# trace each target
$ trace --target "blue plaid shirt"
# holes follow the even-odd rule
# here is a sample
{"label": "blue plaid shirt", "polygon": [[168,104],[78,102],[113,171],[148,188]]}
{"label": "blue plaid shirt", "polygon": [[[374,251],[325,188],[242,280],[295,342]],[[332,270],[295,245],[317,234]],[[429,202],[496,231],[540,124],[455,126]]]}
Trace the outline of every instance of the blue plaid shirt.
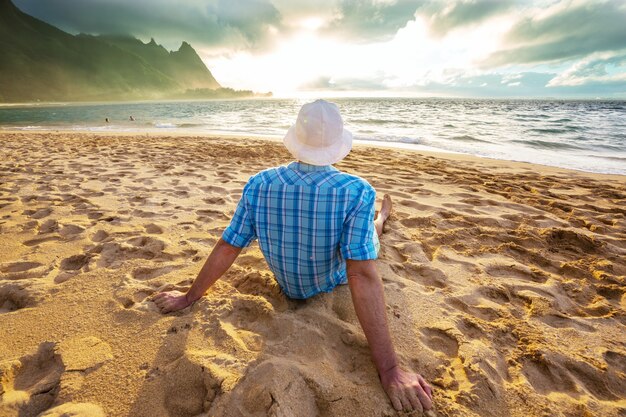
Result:
{"label": "blue plaid shirt", "polygon": [[345,259],[362,260],[377,259],[377,253],[374,241],[375,229],[373,221],[375,212],[375,191],[369,183],[360,177],[344,173],[331,166],[315,166],[292,161],[289,165],[265,170],[251,177],[245,187],[230,225],[225,229],[222,238],[231,245],[238,247],[246,247],[257,237],[262,252],[269,266],[286,295],[292,298],[305,299],[321,292],[330,292],[337,284],[347,283]]}

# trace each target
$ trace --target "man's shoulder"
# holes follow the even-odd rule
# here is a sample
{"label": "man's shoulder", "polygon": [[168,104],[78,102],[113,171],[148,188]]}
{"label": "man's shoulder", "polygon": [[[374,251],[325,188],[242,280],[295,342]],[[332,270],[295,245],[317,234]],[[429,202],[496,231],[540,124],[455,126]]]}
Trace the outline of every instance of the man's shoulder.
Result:
{"label": "man's shoulder", "polygon": [[[326,171],[316,179],[312,185],[318,185],[323,187],[346,188],[357,193],[362,194],[375,193],[374,189],[367,180],[357,175],[344,172],[333,168],[331,171]],[[251,176],[246,185],[247,188],[255,188],[262,184],[281,183],[297,183],[299,178],[287,165],[282,165],[275,167],[267,168]]]}
{"label": "man's shoulder", "polygon": [[373,187],[369,183],[368,181],[358,175],[346,173],[347,172],[337,171],[336,181],[341,185],[349,188],[361,193],[366,193],[375,192]]}
{"label": "man's shoulder", "polygon": [[265,169],[251,176],[248,182],[248,186],[271,182],[280,177],[280,171],[284,171],[285,167],[283,166],[279,166],[277,167],[273,167]]}

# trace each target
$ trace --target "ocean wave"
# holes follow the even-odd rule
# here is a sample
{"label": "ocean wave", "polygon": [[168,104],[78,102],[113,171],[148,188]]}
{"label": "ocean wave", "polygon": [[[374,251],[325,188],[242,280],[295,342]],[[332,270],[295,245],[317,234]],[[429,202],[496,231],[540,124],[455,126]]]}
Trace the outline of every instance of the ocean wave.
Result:
{"label": "ocean wave", "polygon": [[585,148],[574,145],[565,143],[561,143],[545,141],[541,140],[528,140],[514,139],[509,142],[517,143],[536,148],[545,149],[574,149],[581,150]]}
{"label": "ocean wave", "polygon": [[554,134],[571,133],[569,132],[580,130],[580,128],[575,126],[563,126],[565,127],[555,128],[532,128],[527,130],[530,132],[548,134]]}
{"label": "ocean wave", "polygon": [[368,136],[354,135],[354,139],[358,140],[374,142],[391,142],[411,144],[419,144],[420,140],[416,138],[407,137],[389,136],[381,137],[383,136]]}
{"label": "ocean wave", "polygon": [[365,124],[381,125],[388,124],[396,124],[403,125],[407,123],[407,120],[388,119],[368,118],[366,119],[356,119],[350,120],[350,122],[356,124],[360,123]]}
{"label": "ocean wave", "polygon": [[619,161],[626,161],[626,156],[619,156],[601,155],[597,155],[591,154],[593,155],[588,155],[595,158],[599,158],[608,160]]}
{"label": "ocean wave", "polygon": [[45,128],[44,126],[30,125],[29,126],[7,127],[8,129],[25,130],[40,130]]}
{"label": "ocean wave", "polygon": [[522,113],[523,114],[516,114],[513,116],[520,119],[531,120],[538,120],[550,118],[551,116],[549,115],[537,113],[530,114],[526,114]]}
{"label": "ocean wave", "polygon": [[492,142],[485,140],[476,138],[470,135],[462,135],[458,136],[454,136],[449,139],[451,139],[456,141],[471,142],[473,142],[492,143]]}
{"label": "ocean wave", "polygon": [[597,147],[600,148],[603,150],[622,151],[626,151],[626,146],[615,145],[607,143],[601,143],[601,145]]}
{"label": "ocean wave", "polygon": [[175,124],[171,123],[155,123],[154,127],[155,126],[157,128],[175,128],[179,127]]}

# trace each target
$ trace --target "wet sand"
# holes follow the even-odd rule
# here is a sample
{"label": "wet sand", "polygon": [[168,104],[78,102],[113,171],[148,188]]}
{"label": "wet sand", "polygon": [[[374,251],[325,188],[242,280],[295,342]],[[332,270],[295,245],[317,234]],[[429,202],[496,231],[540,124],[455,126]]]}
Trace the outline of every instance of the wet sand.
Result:
{"label": "wet sand", "polygon": [[[166,288],[187,289],[231,217],[247,178],[262,169],[292,161],[279,143],[241,138],[208,138],[48,133],[0,133],[0,416],[227,416],[396,416],[382,390],[346,286],[303,302],[290,300],[280,292],[256,244],[245,250],[228,273],[195,306],[165,317],[158,313],[150,296]],[[626,416],[626,177],[591,174],[533,165],[443,154],[358,146],[337,168],[365,177],[381,195],[389,192],[396,203],[385,230],[378,267],[384,281],[391,330],[401,363],[420,373],[434,386],[436,416]]]}

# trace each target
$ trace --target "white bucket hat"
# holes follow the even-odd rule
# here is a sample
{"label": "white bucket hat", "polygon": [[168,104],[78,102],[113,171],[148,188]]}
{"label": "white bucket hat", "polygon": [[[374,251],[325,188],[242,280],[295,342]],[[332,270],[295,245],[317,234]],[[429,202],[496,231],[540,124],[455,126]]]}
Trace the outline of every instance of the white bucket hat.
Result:
{"label": "white bucket hat", "polygon": [[303,105],[298,114],[296,123],[290,127],[282,142],[295,158],[308,164],[320,166],[335,164],[347,156],[352,146],[352,134],[343,128],[343,121],[337,105],[323,100],[318,100]]}

